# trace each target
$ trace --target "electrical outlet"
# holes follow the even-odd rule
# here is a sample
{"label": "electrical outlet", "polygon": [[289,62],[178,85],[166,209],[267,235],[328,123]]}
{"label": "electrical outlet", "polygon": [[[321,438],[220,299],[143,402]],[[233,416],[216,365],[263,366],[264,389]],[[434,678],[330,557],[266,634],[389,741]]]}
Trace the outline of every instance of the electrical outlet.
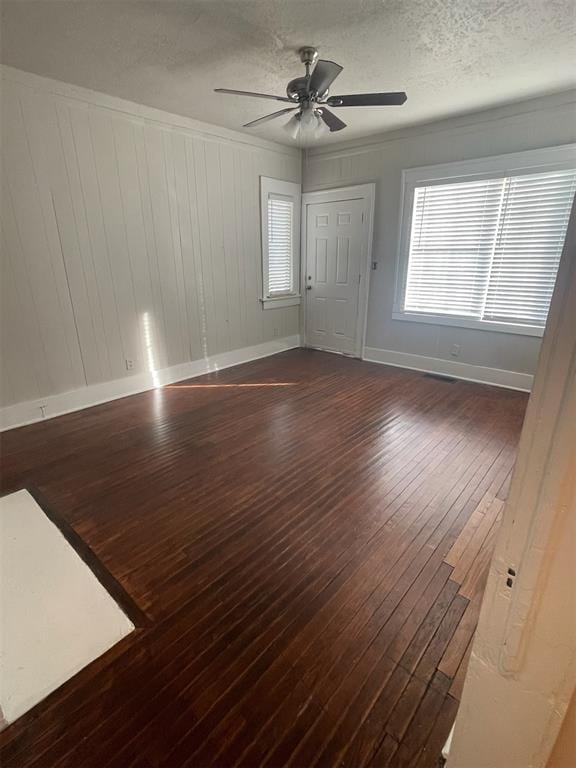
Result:
{"label": "electrical outlet", "polygon": [[132,359],[126,359],[125,362],[126,370],[133,370],[134,368],[134,360]]}
{"label": "electrical outlet", "polygon": [[451,356],[456,357],[460,356],[460,352],[461,348],[459,344],[453,344],[450,351]]}
{"label": "electrical outlet", "polygon": [[280,335],[280,329],[275,327],[273,330],[273,336],[275,337],[279,337]]}

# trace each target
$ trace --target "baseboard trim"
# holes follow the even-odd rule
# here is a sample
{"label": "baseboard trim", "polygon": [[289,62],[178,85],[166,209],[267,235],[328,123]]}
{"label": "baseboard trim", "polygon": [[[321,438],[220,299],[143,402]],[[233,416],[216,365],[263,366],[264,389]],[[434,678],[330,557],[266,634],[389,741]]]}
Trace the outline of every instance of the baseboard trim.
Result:
{"label": "baseboard trim", "polygon": [[301,346],[300,335],[294,335],[231,351],[161,369],[157,371],[140,373],[133,376],[97,384],[31,401],[14,404],[0,409],[0,432],[62,415],[183,380],[276,354],[283,351]]}
{"label": "baseboard trim", "polygon": [[531,391],[533,380],[533,376],[529,374],[475,365],[443,359],[405,353],[395,351],[369,347],[365,347],[363,357],[365,361],[374,362],[429,373],[442,374],[463,380],[527,392]]}

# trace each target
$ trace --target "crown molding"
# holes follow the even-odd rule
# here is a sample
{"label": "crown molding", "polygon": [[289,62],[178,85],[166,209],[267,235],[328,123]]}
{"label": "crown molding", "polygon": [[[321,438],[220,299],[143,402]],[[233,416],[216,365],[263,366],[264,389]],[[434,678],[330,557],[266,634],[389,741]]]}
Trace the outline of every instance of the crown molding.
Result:
{"label": "crown molding", "polygon": [[0,68],[1,80],[67,99],[81,102],[124,114],[142,121],[180,129],[208,140],[241,144],[254,149],[262,149],[284,154],[297,159],[302,156],[302,150],[222,127],[158,109],[89,89],[14,68],[3,64]]}
{"label": "crown molding", "polygon": [[424,122],[385,132],[336,144],[331,143],[305,149],[305,161],[317,158],[328,159],[363,153],[376,150],[393,142],[423,135],[447,132],[460,132],[464,129],[477,130],[479,126],[491,123],[512,121],[520,116],[534,113],[554,110],[568,112],[567,119],[575,120],[576,110],[576,88],[530,99],[518,101],[492,108],[470,112],[439,120]]}

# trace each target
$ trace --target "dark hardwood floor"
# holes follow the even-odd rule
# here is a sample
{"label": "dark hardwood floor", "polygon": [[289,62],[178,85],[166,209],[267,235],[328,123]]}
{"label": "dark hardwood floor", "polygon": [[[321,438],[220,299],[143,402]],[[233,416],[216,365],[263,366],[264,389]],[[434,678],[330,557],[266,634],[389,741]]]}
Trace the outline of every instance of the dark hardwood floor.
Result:
{"label": "dark hardwood floor", "polygon": [[178,768],[186,766],[381,766],[434,768],[455,716],[491,551],[508,485],[527,399],[524,394],[458,381],[443,381],[420,374],[306,350],[293,351],[6,433],[2,437],[2,492],[30,487],[74,529],[145,614],[148,622],[1,734],[0,765],[42,768]]}

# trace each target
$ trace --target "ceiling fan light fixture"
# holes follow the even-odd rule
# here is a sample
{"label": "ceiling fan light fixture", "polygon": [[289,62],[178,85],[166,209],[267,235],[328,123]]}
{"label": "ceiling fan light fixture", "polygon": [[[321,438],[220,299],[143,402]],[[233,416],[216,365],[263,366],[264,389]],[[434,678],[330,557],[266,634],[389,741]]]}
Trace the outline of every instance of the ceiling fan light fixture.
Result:
{"label": "ceiling fan light fixture", "polygon": [[311,108],[307,108],[292,116],[283,127],[284,131],[295,141],[305,141],[317,138],[323,135],[324,123],[316,109]]}
{"label": "ceiling fan light fixture", "polygon": [[316,119],[317,123],[314,132],[314,138],[319,139],[330,133],[330,130],[328,126],[321,117],[321,113],[316,112]]}
{"label": "ceiling fan light fixture", "polygon": [[301,128],[300,127],[300,113],[297,113],[288,120],[283,127],[284,130],[292,139],[297,140],[299,136]]}
{"label": "ceiling fan light fixture", "polygon": [[313,108],[309,107],[302,110],[301,115],[300,121],[301,129],[304,134],[309,135],[313,132],[316,127],[317,121],[315,113]]}
{"label": "ceiling fan light fixture", "polygon": [[299,142],[306,142],[316,139],[323,135],[324,122],[321,118],[320,113],[312,106],[304,108],[301,112],[296,114],[285,124],[284,129],[293,139]]}

